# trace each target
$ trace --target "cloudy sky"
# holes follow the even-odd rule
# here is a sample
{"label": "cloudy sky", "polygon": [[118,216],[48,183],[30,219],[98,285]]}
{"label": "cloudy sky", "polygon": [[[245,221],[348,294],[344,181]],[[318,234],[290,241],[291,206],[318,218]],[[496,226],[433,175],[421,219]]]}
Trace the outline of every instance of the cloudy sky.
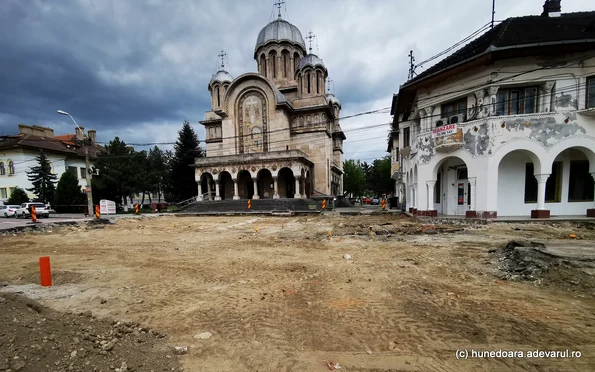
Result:
{"label": "cloudy sky", "polygon": [[[231,72],[234,76],[257,70],[253,55],[257,33],[274,17],[272,0],[0,0],[0,135],[16,134],[18,123],[33,124],[52,127],[57,134],[74,132],[68,117],[55,114],[58,109],[69,111],[81,126],[98,131],[98,141],[106,142],[117,136],[129,143],[174,142],[183,120],[191,121],[201,140],[206,136],[199,122],[209,108],[210,102],[207,84],[217,68],[217,55],[222,48],[228,53]],[[324,60],[343,108],[342,116],[389,107],[392,95],[407,78],[409,50],[413,50],[417,61],[422,61],[464,38],[490,21],[492,0],[368,0],[287,0],[283,15],[306,35],[311,30],[317,35],[319,56]],[[341,121],[348,138],[345,144],[345,158],[357,158],[369,161],[385,154],[389,115],[385,112]],[[496,19],[541,13],[543,0],[496,0]],[[592,0],[562,0],[562,13],[595,9]],[[352,130],[367,126],[376,126],[368,130]],[[386,128],[377,125],[387,123]]]}

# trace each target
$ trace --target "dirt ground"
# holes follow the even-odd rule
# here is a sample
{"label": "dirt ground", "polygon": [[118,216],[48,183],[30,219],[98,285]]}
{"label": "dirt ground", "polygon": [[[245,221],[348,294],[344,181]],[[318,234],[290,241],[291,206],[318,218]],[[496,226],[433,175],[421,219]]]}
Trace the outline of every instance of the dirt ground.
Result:
{"label": "dirt ground", "polygon": [[[399,215],[374,216],[250,217],[167,217],[119,220],[113,225],[69,226],[0,237],[0,292],[19,292],[56,311],[78,313],[88,311],[106,322],[132,322],[166,334],[166,338],[139,343],[136,350],[127,349],[129,355],[149,355],[161,361],[179,363],[185,371],[326,371],[338,363],[346,371],[595,371],[595,279],[589,267],[564,258],[552,258],[550,264],[506,250],[505,245],[514,238],[547,244],[554,241],[568,241],[572,244],[595,242],[593,226],[492,223],[488,225],[438,225],[433,235],[422,231],[421,223]],[[565,351],[581,351],[581,358],[472,358],[472,351]],[[42,289],[39,285],[38,258],[45,255],[51,256],[54,286]],[[0,371],[3,358],[14,361],[15,353],[6,339],[16,328],[4,322],[0,324]],[[160,364],[142,366],[133,356],[134,371],[164,370]],[[173,351],[173,347],[188,346],[188,352],[178,356]],[[39,341],[52,331],[37,326]],[[456,359],[457,350],[468,351],[468,359]],[[120,368],[121,358],[116,356],[108,367]],[[40,371],[28,363],[20,372]]]}

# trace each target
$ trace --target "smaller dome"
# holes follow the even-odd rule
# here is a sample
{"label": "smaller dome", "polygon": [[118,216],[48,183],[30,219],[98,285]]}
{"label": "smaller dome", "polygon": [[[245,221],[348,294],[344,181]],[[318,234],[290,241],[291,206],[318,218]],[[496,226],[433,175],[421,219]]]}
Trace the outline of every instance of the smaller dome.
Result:
{"label": "smaller dome", "polygon": [[299,64],[298,69],[299,70],[307,66],[310,66],[314,68],[317,66],[321,66],[322,68],[327,69],[326,68],[323,62],[319,57],[314,54],[308,54],[301,60]]}
{"label": "smaller dome", "polygon": [[327,93],[326,96],[327,100],[331,105],[335,105],[335,104],[341,107],[340,101],[339,100],[335,95],[331,93]]}
{"label": "smaller dome", "polygon": [[209,83],[209,86],[216,82],[222,83],[226,82],[230,82],[234,80],[233,79],[232,75],[228,72],[224,70],[219,70],[216,74],[215,73]]}

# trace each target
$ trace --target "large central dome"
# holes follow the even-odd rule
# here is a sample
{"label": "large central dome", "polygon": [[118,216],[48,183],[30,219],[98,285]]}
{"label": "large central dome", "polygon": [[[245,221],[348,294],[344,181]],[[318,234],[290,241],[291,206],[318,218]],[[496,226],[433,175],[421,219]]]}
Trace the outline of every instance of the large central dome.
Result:
{"label": "large central dome", "polygon": [[305,50],[305,42],[299,29],[292,24],[280,18],[267,24],[260,32],[258,36],[255,48],[255,52],[261,46],[266,44],[271,41],[287,41],[299,45]]}

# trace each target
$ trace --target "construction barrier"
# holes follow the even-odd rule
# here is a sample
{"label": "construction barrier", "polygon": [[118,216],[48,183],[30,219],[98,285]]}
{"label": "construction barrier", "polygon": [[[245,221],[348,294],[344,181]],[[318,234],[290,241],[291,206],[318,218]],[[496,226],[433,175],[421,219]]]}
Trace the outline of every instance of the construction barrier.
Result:
{"label": "construction barrier", "polygon": [[137,202],[134,206],[135,210],[135,214],[138,215],[139,213],[140,207],[139,209],[139,205]]}
{"label": "construction barrier", "polygon": [[35,206],[32,205],[31,208],[31,216],[32,222],[36,223],[37,221],[36,209]]}
{"label": "construction barrier", "polygon": [[99,205],[95,205],[95,216],[98,220],[99,219],[101,215],[100,210],[100,209]]}
{"label": "construction barrier", "polygon": [[382,199],[381,205],[382,207],[383,212],[385,209],[386,211],[386,199]]}
{"label": "construction barrier", "polygon": [[328,200],[324,199],[322,201],[322,210],[325,210],[326,208],[327,201]]}
{"label": "construction barrier", "polygon": [[45,287],[52,286],[52,277],[51,273],[50,260],[49,256],[43,256],[45,257],[40,257],[39,261],[40,265],[40,272],[41,286]]}
{"label": "construction barrier", "polygon": [[248,199],[247,204],[247,208],[250,209],[252,208],[251,201],[252,200]]}

